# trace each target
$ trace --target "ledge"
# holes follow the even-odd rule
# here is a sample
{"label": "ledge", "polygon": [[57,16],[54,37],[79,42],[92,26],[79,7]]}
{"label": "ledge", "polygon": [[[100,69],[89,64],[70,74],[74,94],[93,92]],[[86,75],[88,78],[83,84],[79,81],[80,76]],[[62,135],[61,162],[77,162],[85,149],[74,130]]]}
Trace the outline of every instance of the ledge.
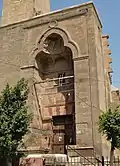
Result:
{"label": "ledge", "polygon": [[22,27],[26,29],[31,28],[38,26],[42,24],[49,23],[49,22],[57,20],[57,21],[65,19],[68,19],[69,17],[73,17],[81,15],[85,15],[88,11],[88,9],[90,6],[93,7],[93,8],[95,12],[99,22],[101,26],[102,28],[102,26],[99,16],[95,7],[93,3],[94,2],[88,2],[86,3],[85,3],[78,5],[70,7],[56,11],[51,12],[49,13],[37,16],[34,17],[30,19],[28,19],[21,21],[11,24],[5,25],[1,25],[0,29],[5,28],[11,28],[11,29],[22,26]]}

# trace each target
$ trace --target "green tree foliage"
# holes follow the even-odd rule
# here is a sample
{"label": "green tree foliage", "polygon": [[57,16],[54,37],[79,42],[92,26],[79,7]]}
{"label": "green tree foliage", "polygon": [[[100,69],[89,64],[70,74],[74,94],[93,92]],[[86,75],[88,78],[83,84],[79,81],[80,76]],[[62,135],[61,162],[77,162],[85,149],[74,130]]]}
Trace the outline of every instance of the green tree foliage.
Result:
{"label": "green tree foliage", "polygon": [[104,112],[103,111],[99,118],[99,130],[106,138],[111,144],[110,159],[111,166],[113,165],[113,161],[114,153],[115,148],[118,148],[119,150],[120,146],[120,107],[116,107],[115,109],[110,108],[108,111]]}
{"label": "green tree foliage", "polygon": [[0,98],[0,159],[6,159],[4,158],[10,159],[15,155],[17,151],[19,146],[22,144],[22,140],[23,136],[27,133],[30,120],[30,117],[28,113],[28,108],[26,105],[27,100],[28,96],[28,87],[27,82],[23,79],[19,80],[16,85],[17,86],[11,87],[10,87],[8,83],[5,88],[2,92]]}

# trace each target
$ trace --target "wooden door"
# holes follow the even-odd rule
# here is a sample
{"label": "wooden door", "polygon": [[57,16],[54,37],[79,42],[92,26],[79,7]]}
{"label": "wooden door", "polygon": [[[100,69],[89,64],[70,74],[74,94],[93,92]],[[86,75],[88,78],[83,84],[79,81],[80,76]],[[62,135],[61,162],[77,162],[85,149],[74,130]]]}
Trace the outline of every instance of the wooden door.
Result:
{"label": "wooden door", "polygon": [[53,133],[53,153],[56,154],[64,154],[65,152],[65,133],[64,126],[63,125],[59,126],[61,125],[57,126],[54,126]]}
{"label": "wooden door", "polygon": [[73,125],[73,120],[72,116],[68,115],[63,115],[65,116],[59,116],[53,117],[53,153],[64,154],[66,154],[66,145],[70,145],[74,144],[74,140],[73,136],[74,138]]}

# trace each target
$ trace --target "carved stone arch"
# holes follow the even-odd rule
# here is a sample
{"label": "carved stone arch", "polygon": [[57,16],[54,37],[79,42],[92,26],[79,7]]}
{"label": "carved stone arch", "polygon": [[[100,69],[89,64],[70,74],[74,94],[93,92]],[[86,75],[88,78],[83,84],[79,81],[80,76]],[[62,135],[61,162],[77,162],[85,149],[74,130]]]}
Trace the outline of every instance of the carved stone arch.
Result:
{"label": "carved stone arch", "polygon": [[34,56],[33,54],[34,58],[35,58],[35,57],[39,52],[43,51],[43,45],[44,41],[48,38],[47,37],[53,34],[58,34],[63,39],[64,43],[64,47],[67,47],[72,51],[73,59],[78,57],[79,54],[80,56],[80,51],[78,46],[71,38],[68,32],[67,31],[57,27],[58,28],[54,28],[46,30],[42,35],[40,35],[36,43],[36,48],[34,52]]}
{"label": "carved stone arch", "polygon": [[[66,145],[70,144],[74,145],[76,140],[75,136],[75,131],[76,133],[75,126],[75,101],[74,70],[74,61],[73,59],[78,57],[80,53],[79,48],[75,42],[70,38],[69,33],[62,29],[58,28],[51,28],[44,32],[38,39],[36,43],[36,47],[30,55],[31,57],[28,59],[32,59],[32,65],[34,76],[34,92],[35,100],[34,104],[37,112],[40,120],[40,129],[50,131],[51,135],[50,137],[52,144],[49,145],[49,150],[50,148],[52,153],[66,153],[65,149]],[[70,117],[71,124],[62,124],[62,126],[65,125],[62,133],[58,127],[57,135],[52,123],[51,123],[54,117],[56,117],[61,120],[61,114],[68,122]],[[57,147],[56,146],[56,142],[58,142],[59,134],[62,135],[63,144]],[[53,49],[51,51],[51,44],[56,43]],[[42,140],[45,141],[45,140],[42,136]],[[60,126],[61,128],[61,123]]]}

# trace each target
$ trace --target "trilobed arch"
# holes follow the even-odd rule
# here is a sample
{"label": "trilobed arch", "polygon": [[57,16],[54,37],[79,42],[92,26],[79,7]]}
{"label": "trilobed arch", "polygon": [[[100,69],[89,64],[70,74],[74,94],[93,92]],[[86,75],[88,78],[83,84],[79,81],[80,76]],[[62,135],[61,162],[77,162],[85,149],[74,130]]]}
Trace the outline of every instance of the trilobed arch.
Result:
{"label": "trilobed arch", "polygon": [[[58,28],[54,28],[47,31],[38,39],[37,44],[37,48],[34,54],[35,62],[35,68],[38,69],[34,71],[35,81],[40,82],[35,85],[36,90],[36,94],[38,101],[41,113],[40,112],[40,116],[42,116],[43,124],[43,129],[46,129],[46,125],[48,130],[52,130],[54,139],[52,150],[52,153],[65,153],[65,146],[69,144],[75,144],[75,131],[75,104],[74,99],[75,101],[74,94],[74,65],[73,60],[78,53],[77,45],[71,40],[68,34],[64,31]],[[65,138],[63,133],[60,133],[61,131],[56,132],[61,134],[60,135],[66,139],[63,142],[62,148],[61,149],[61,145],[56,147],[56,142],[59,142],[58,138],[55,133],[53,124],[51,124],[45,119],[52,119],[56,120],[54,125],[62,125],[58,123],[61,122],[64,127]],[[64,120],[66,122],[63,122],[63,118]],[[61,118],[62,115],[62,120]]]}
{"label": "trilobed arch", "polygon": [[56,34],[60,36],[63,40],[64,46],[69,48],[72,52],[73,59],[76,58],[77,58],[77,57],[80,53],[79,47],[78,46],[71,38],[68,32],[67,31],[60,28],[51,28],[53,29],[49,29],[47,30],[39,36],[37,41],[36,46],[38,48],[37,52],[40,51],[42,51],[43,47],[43,45],[44,41],[48,38],[46,37],[53,35],[51,34]]}

